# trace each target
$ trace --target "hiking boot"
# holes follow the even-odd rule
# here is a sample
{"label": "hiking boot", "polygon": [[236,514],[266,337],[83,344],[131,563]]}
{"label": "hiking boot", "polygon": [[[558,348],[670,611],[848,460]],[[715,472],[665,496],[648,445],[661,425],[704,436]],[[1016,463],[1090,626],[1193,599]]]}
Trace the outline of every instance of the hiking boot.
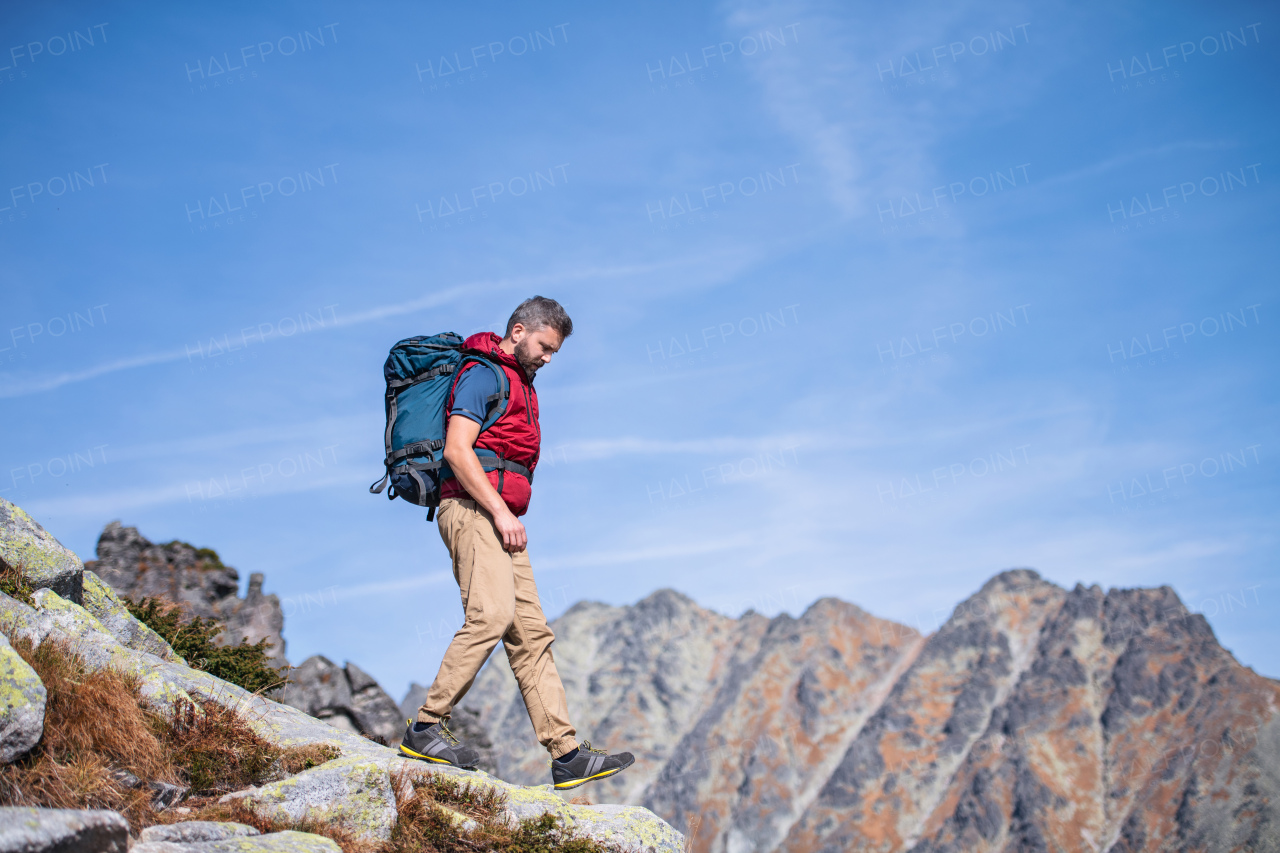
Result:
{"label": "hiking boot", "polygon": [[480,756],[476,750],[461,743],[447,726],[448,716],[444,719],[415,731],[419,725],[410,720],[406,721],[408,726],[400,747],[401,754],[429,762],[454,766],[469,770],[475,770]]}
{"label": "hiking boot", "polygon": [[563,762],[559,759],[552,759],[553,785],[556,790],[572,789],[589,781],[610,777],[630,766],[635,760],[630,752],[608,755],[602,750],[592,748],[588,741],[580,745],[577,753],[571,761]]}

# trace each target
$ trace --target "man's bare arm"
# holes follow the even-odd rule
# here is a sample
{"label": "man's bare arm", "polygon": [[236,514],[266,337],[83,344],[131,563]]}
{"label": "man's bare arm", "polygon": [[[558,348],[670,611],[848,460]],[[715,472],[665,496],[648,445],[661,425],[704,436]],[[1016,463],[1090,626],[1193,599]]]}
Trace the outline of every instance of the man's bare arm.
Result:
{"label": "man's bare arm", "polygon": [[524,550],[527,544],[526,532],[521,522],[510,511],[501,497],[491,484],[473,447],[480,432],[480,424],[464,416],[454,415],[449,418],[444,451],[445,460],[456,477],[472,498],[490,514],[507,550],[513,552]]}

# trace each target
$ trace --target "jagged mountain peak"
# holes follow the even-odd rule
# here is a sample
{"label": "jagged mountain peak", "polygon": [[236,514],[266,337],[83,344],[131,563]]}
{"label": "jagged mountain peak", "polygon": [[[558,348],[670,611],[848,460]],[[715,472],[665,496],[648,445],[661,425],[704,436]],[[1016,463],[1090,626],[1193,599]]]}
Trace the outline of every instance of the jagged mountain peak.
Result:
{"label": "jagged mountain peak", "polygon": [[659,608],[664,610],[685,609],[702,610],[701,606],[691,597],[670,587],[664,587],[654,591],[631,607],[638,609]]}
{"label": "jagged mountain peak", "polygon": [[[1195,838],[1197,848],[1245,849],[1280,823],[1280,783],[1267,768],[1279,764],[1280,685],[1241,666],[1218,643],[1203,616],[1189,613],[1172,589],[1062,588],[1028,568],[999,572],[956,607],[945,624],[929,637],[836,598],[818,599],[799,615],[720,617],[679,592],[662,590],[633,605],[560,617],[555,652],[581,736],[638,754],[635,768],[599,786],[608,798],[645,804],[686,832],[693,852],[994,851],[1029,849],[1147,849],[1158,839]],[[497,760],[505,777],[536,783],[545,772],[545,754],[528,738],[523,706],[504,660],[495,655],[465,702],[487,730],[510,733]]]}

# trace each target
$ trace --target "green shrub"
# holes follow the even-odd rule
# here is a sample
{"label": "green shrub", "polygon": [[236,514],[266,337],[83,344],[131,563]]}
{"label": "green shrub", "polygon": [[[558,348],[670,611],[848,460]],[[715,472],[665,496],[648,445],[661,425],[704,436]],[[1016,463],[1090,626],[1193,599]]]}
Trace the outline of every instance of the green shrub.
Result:
{"label": "green shrub", "polygon": [[145,598],[141,602],[125,601],[126,605],[132,614],[167,641],[177,654],[184,658],[190,666],[254,693],[279,686],[285,681],[267,662],[268,641],[264,639],[252,644],[243,642],[237,645],[216,646],[212,639],[224,629],[216,620],[196,616],[185,620],[177,606],[159,599]]}

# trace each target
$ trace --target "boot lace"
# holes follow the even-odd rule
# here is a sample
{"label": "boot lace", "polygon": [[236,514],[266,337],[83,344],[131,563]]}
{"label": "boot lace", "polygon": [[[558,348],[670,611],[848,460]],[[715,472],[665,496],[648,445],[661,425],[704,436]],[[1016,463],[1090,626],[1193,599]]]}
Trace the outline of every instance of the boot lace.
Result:
{"label": "boot lace", "polygon": [[440,720],[439,725],[441,733],[448,743],[452,745],[460,745],[460,741],[448,727],[447,723],[449,718],[445,717]]}
{"label": "boot lace", "polygon": [[587,751],[599,754],[607,755],[606,750],[599,749],[592,747],[589,741],[585,741],[579,746]]}

